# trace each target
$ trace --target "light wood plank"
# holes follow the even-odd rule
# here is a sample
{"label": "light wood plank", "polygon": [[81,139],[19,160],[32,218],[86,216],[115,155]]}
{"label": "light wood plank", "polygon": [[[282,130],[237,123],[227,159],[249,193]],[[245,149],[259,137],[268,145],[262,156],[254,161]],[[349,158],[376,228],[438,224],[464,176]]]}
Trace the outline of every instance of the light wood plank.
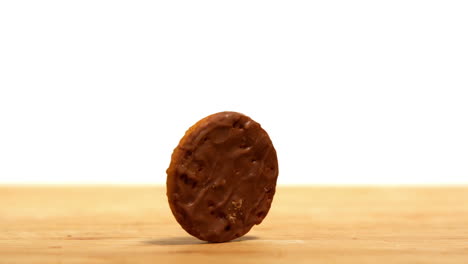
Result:
{"label": "light wood plank", "polygon": [[164,187],[158,186],[0,186],[0,263],[206,263],[371,263],[468,263],[468,186],[460,187],[279,187],[270,213],[261,225],[255,227],[247,236],[230,243],[210,244],[199,241],[185,233],[175,221],[168,207]]}

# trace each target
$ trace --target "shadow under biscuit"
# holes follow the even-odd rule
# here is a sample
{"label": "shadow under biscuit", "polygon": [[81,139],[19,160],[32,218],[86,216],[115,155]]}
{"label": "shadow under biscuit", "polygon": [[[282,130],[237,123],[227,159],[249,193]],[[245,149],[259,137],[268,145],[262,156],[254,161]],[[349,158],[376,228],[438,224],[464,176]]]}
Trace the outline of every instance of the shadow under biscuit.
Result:
{"label": "shadow under biscuit", "polygon": [[[202,241],[190,236],[185,236],[187,237],[173,237],[157,239],[154,239],[142,241],[142,243],[149,245],[186,245],[207,244],[214,244],[208,242]],[[251,236],[247,235],[233,240],[225,243],[242,242],[242,241],[255,240],[259,238],[255,236]]]}

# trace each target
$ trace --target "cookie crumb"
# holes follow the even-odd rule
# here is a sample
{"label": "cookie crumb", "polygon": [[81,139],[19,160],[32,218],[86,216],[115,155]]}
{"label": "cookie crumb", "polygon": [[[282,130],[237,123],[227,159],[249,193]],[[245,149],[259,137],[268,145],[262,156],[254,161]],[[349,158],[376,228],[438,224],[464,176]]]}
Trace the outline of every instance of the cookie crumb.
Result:
{"label": "cookie crumb", "polygon": [[243,199],[239,199],[238,201],[234,201],[233,199],[232,204],[233,205],[235,210],[237,210],[241,208],[242,207]]}

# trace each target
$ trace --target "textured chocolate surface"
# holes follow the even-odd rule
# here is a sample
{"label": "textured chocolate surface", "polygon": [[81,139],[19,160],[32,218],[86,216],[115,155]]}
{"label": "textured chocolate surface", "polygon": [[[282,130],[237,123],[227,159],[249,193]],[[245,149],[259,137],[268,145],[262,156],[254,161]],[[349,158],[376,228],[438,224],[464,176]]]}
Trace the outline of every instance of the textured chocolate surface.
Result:
{"label": "textured chocolate surface", "polygon": [[243,236],[256,224],[260,224],[268,212],[274,195],[278,173],[278,165],[276,152],[268,135],[257,122],[244,115],[234,112],[221,112],[202,119],[189,129],[173,152],[171,163],[167,171],[167,194],[171,210],[179,224],[190,234],[202,240],[213,242],[224,242]]}

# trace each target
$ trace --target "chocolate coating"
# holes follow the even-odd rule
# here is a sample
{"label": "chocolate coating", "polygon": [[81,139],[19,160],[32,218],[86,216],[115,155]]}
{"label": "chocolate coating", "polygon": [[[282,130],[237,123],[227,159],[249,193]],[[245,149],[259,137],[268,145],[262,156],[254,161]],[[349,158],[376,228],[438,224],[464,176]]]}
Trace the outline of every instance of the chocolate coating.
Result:
{"label": "chocolate coating", "polygon": [[234,112],[221,112],[202,119],[189,129],[173,152],[171,162],[167,172],[167,194],[171,210],[179,224],[190,234],[202,240],[213,242],[225,242],[243,236],[256,224],[260,224],[269,211],[275,191],[278,169],[278,165],[276,152],[268,135],[257,122],[242,114]]}

